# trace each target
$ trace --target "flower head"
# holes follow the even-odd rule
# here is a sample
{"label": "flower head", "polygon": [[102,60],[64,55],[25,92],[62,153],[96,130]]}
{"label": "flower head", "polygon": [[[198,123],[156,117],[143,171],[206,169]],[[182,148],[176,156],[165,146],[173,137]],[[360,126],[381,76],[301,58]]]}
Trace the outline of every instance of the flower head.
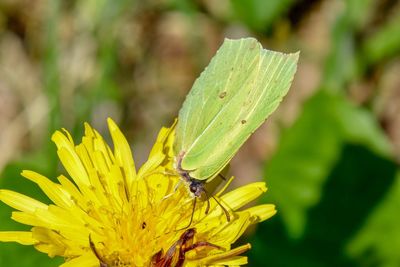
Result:
{"label": "flower head", "polygon": [[[204,201],[197,201],[197,205],[193,207],[193,198],[184,186],[177,186],[181,179],[173,168],[174,156],[172,150],[174,135],[174,127],[162,128],[146,162],[137,172],[128,142],[113,121],[109,118],[108,123],[113,143],[113,151],[105,142],[98,132],[85,123],[85,134],[80,144],[76,145],[67,130],[55,132],[52,138],[58,148],[57,153],[70,178],[60,174],[57,183],[33,171],[23,171],[21,175],[37,184],[53,203],[45,204],[22,194],[7,190],[0,190],[0,200],[17,210],[12,213],[12,219],[20,223],[33,226],[30,232],[0,232],[0,241],[20,243],[24,245],[32,245],[38,250],[51,256],[63,256],[67,261],[61,266],[157,266],[234,266],[246,264],[248,258],[239,255],[251,248],[249,244],[232,248],[232,244],[240,237],[249,225],[265,220],[275,214],[275,208],[270,203],[239,210],[266,191],[265,183],[260,182],[247,185],[230,192],[224,193],[226,187],[213,196],[229,210],[232,218],[228,221],[223,210],[214,198]],[[207,205],[211,205],[206,215]]]}

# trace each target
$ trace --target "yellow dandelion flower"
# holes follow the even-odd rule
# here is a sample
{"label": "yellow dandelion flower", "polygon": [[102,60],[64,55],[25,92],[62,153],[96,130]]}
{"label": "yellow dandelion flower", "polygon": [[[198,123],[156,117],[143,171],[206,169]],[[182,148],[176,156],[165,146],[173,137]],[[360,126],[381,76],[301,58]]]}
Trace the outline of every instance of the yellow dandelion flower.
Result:
{"label": "yellow dandelion flower", "polygon": [[161,129],[155,144],[146,163],[137,171],[133,160],[128,142],[114,122],[109,118],[108,123],[114,146],[113,150],[108,146],[98,132],[85,123],[85,134],[80,144],[76,145],[67,130],[55,132],[51,139],[56,143],[58,155],[70,178],[60,174],[56,183],[33,171],[23,171],[21,175],[37,184],[53,203],[45,204],[29,197],[9,190],[0,190],[0,200],[17,210],[12,213],[12,219],[20,223],[33,226],[30,232],[0,232],[0,242],[17,242],[24,245],[32,245],[38,250],[51,256],[62,256],[66,260],[62,267],[79,266],[152,266],[156,267],[179,266],[239,266],[247,263],[247,258],[241,254],[251,248],[249,243],[232,249],[232,244],[240,237],[249,225],[265,220],[275,214],[275,206],[270,204],[259,205],[245,209],[241,208],[258,197],[266,191],[266,186],[262,182],[246,185],[230,192],[224,193],[226,187],[214,196],[229,209],[232,217],[228,222],[223,210],[213,198],[209,199],[210,210],[206,215],[207,201],[199,201],[193,212],[193,198],[184,186],[175,188],[180,179],[174,171],[173,164],[172,145],[174,137],[174,127]]}

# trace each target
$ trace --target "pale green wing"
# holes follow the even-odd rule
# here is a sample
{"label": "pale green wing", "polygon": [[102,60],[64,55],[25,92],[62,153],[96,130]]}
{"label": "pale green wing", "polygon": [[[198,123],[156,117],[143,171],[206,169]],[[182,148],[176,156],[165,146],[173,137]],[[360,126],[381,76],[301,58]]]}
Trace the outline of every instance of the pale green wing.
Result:
{"label": "pale green wing", "polygon": [[225,167],[241,146],[248,138],[265,120],[277,107],[288,90],[295,73],[298,58],[298,54],[284,54],[262,49],[261,45],[254,39],[248,38],[237,40],[226,40],[209,65],[195,83],[184,104],[179,114],[178,120],[175,151],[178,152],[185,151],[181,167],[186,170],[191,170],[190,175],[194,178],[201,180],[212,178]]}
{"label": "pale green wing", "polygon": [[[240,40],[226,40],[220,48],[210,63],[195,82],[184,103],[179,113],[174,146],[175,153],[178,154],[182,151],[187,152],[197,138],[201,135],[221,109],[226,102],[234,97],[234,93],[230,93],[234,88],[233,83],[240,83],[242,85],[255,68],[257,59],[259,57],[258,44],[255,39],[244,39]],[[244,72],[235,71],[242,65],[247,67],[250,71]],[[249,62],[252,57],[254,62],[250,67]],[[226,94],[224,98],[224,91]]]}

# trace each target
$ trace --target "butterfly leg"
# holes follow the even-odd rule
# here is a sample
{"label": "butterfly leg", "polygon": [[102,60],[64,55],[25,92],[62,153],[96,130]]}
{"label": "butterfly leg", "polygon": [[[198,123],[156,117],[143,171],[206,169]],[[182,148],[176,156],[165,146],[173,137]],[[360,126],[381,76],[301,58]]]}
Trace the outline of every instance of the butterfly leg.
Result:
{"label": "butterfly leg", "polygon": [[168,198],[175,194],[176,192],[182,184],[182,182],[183,181],[179,180],[174,187],[173,191],[169,194],[165,196],[162,198],[163,200]]}

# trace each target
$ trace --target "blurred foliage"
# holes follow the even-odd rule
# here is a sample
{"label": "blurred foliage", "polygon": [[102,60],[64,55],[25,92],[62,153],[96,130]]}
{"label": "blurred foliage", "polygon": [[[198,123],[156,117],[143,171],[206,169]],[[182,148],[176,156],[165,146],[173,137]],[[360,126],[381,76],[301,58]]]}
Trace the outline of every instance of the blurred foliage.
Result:
{"label": "blurred foliage", "polygon": [[[272,223],[264,223],[265,226],[259,228],[253,239],[253,249],[250,256],[252,266],[262,266],[266,260],[273,262],[273,266],[392,266],[399,265],[386,265],[394,258],[386,257],[381,258],[379,254],[373,255],[369,243],[364,240],[356,240],[357,244],[351,244],[348,254],[347,246],[352,240],[377,204],[383,201],[385,195],[395,181],[396,165],[389,160],[359,145],[347,144],[340,149],[340,154],[335,164],[331,166],[323,185],[318,188],[320,195],[318,201],[307,213],[307,222],[301,237],[293,238],[283,227],[283,221],[284,207],[281,207],[279,215],[272,219]],[[388,244],[396,241],[385,234],[386,238],[375,239],[372,243],[381,242]],[[361,231],[370,231],[367,236],[375,235],[374,229],[370,229]],[[393,252],[393,247],[389,247],[388,253]],[[263,257],[256,257],[262,253]]]}
{"label": "blurred foliage", "polygon": [[343,145],[349,142],[362,144],[380,154],[388,155],[389,148],[385,138],[378,130],[373,119],[367,113],[352,106],[344,99],[321,90],[305,104],[303,112],[294,125],[283,133],[278,149],[267,165],[265,176],[270,188],[277,189],[271,191],[266,198],[277,204],[282,212],[283,219],[287,225],[290,237],[297,238],[303,234],[308,209],[320,202],[322,188],[333,166],[339,158]]}
{"label": "blurred foliage", "polygon": [[268,29],[273,23],[277,19],[281,16],[285,14],[293,1],[291,0],[274,1],[252,0],[247,1],[237,0],[232,0],[232,5],[234,12],[240,21],[244,23],[254,30],[262,31]]}
{"label": "blurred foliage", "polygon": [[[283,51],[301,51],[299,68],[291,91],[279,109],[249,141],[234,160],[231,167],[239,182],[246,183],[259,176],[264,177],[270,189],[263,200],[277,205],[278,214],[254,230],[244,242],[252,241],[254,247],[249,254],[251,266],[400,266],[400,170],[400,26],[400,1],[390,0],[268,0],[242,0],[82,1],[46,1],[0,0],[0,172],[0,187],[13,189],[47,202],[40,190],[18,175],[24,169],[32,169],[53,179],[61,172],[54,146],[50,141],[51,133],[64,126],[79,140],[84,121],[88,121],[103,134],[107,133],[105,119],[108,115],[119,122],[132,144],[138,167],[145,158],[159,128],[172,122],[178,111],[186,93],[225,37],[256,36],[267,48]],[[62,259],[50,259],[30,247],[1,243],[0,248],[0,266],[57,266]],[[10,221],[11,208],[0,204],[1,230],[30,229]],[[258,172],[264,164],[263,176]]]}

